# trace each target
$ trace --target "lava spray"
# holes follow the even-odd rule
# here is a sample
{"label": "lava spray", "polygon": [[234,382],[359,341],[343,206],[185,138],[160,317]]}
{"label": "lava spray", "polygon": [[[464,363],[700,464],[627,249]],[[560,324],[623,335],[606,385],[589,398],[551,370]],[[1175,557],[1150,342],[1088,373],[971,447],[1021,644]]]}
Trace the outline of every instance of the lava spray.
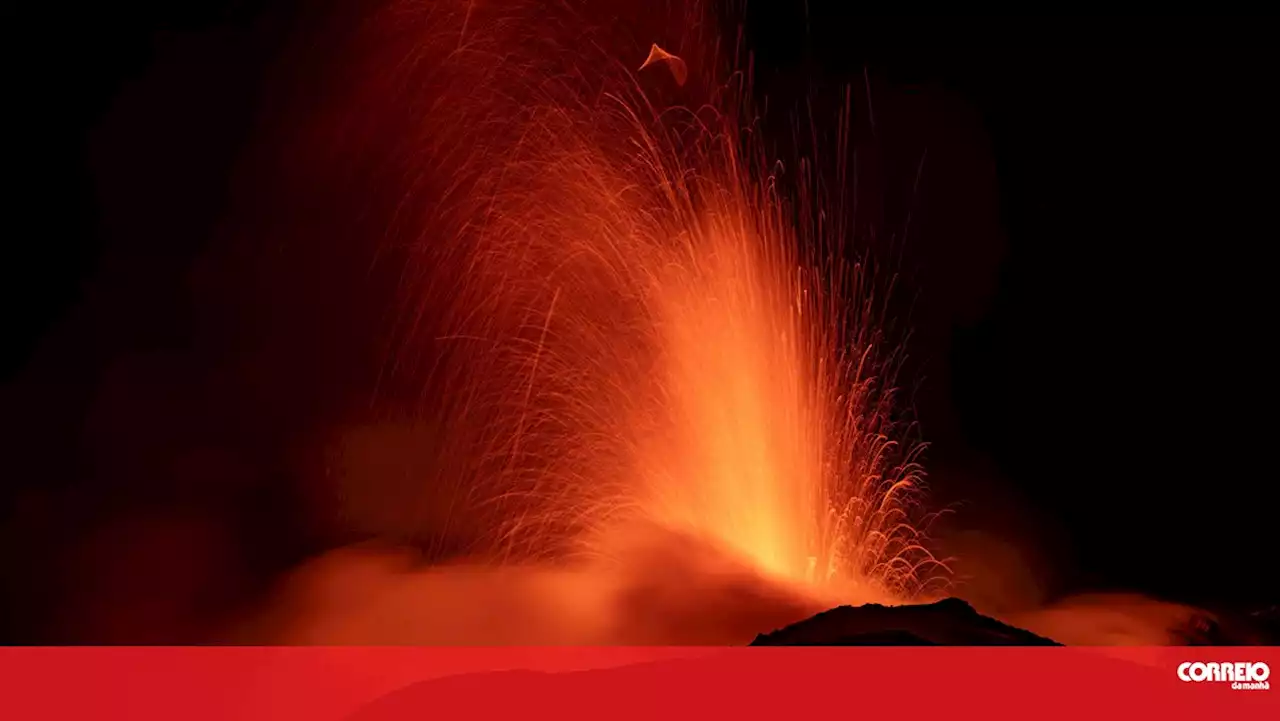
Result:
{"label": "lava spray", "polygon": [[[894,278],[854,251],[844,172],[825,179],[810,160],[779,164],[758,131],[748,61],[704,6],[677,3],[393,1],[355,22],[354,41],[340,49],[352,81],[330,87],[338,118],[329,151],[370,180],[361,191],[384,200],[373,216],[381,261],[401,268],[382,383],[415,389],[415,413],[440,431],[437,458],[417,482],[451,491],[440,534],[456,523],[484,529],[470,550],[470,569],[539,568],[574,574],[572,597],[582,603],[594,578],[613,608],[635,599],[636,575],[672,577],[667,586],[695,587],[686,580],[748,576],[806,602],[787,607],[792,614],[838,603],[909,602],[934,595],[947,585],[947,568],[927,547],[920,452],[895,386],[902,347],[886,330]],[[831,152],[848,153],[841,133]]]}

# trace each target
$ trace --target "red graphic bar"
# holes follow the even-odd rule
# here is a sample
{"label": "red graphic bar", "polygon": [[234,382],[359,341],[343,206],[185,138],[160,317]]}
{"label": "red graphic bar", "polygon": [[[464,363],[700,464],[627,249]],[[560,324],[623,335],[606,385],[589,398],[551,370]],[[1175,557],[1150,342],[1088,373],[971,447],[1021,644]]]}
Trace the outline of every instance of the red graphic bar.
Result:
{"label": "red graphic bar", "polygon": [[[1280,648],[1161,648],[1157,649],[975,648],[508,649],[398,648],[238,648],[0,648],[0,718],[29,720],[129,718],[139,721],[201,720],[398,721],[405,719],[493,718],[672,719],[745,718],[938,718],[970,713],[984,719],[1280,719],[1280,690],[1270,689],[1269,669],[1280,666]],[[1244,682],[1229,678],[1243,671]]]}

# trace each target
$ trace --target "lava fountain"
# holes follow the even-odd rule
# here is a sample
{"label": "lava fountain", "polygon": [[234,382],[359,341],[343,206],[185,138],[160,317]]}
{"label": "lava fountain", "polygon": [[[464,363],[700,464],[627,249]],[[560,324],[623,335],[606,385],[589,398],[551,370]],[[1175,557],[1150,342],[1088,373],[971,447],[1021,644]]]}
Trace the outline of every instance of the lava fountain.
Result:
{"label": "lava fountain", "polygon": [[[416,388],[415,412],[441,430],[439,458],[421,484],[451,489],[444,526],[465,520],[486,530],[470,550],[469,575],[537,568],[549,603],[591,604],[625,616],[632,600],[648,605],[635,618],[671,612],[659,587],[693,594],[688,603],[708,603],[707,582],[741,602],[738,579],[786,599],[788,620],[833,603],[906,602],[934,594],[946,583],[946,568],[924,544],[919,451],[898,405],[894,383],[901,357],[886,325],[893,278],[850,254],[843,176],[827,185],[806,161],[790,171],[772,162],[752,120],[749,73],[735,71],[700,8],[630,8],[649,21],[625,25],[616,3],[399,2],[364,20],[357,44],[361,79],[342,98],[342,146],[379,179],[368,191],[395,198],[379,231],[382,257],[404,262],[383,385]],[[409,595],[438,599],[466,584],[457,576]],[[626,639],[607,633],[553,637],[569,641]],[[507,594],[527,584],[508,574]],[[685,631],[676,641],[715,639]]]}

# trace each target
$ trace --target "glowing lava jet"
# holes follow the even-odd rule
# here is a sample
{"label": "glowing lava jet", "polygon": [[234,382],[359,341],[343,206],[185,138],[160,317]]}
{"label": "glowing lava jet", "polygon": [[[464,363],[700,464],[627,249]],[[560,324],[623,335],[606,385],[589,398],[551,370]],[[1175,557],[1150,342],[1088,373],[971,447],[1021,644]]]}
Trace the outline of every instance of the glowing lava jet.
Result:
{"label": "glowing lava jet", "polygon": [[[592,3],[393,2],[362,24],[351,66],[358,81],[339,94],[341,137],[377,179],[368,186],[397,200],[377,234],[387,254],[401,253],[406,271],[388,377],[407,378],[419,389],[418,413],[441,431],[439,460],[420,482],[451,490],[449,518],[487,529],[466,570],[403,573],[404,596],[420,603],[366,599],[380,614],[466,615],[463,635],[402,635],[399,640],[725,642],[791,621],[835,602],[908,601],[936,593],[947,571],[921,543],[919,446],[906,436],[892,382],[899,362],[897,346],[882,333],[889,278],[845,260],[848,227],[838,195],[805,174],[775,173],[752,129],[744,77],[720,61],[710,25],[688,21],[702,10],[666,13],[669,26],[695,29],[671,37],[670,52],[617,29],[618,8]],[[586,632],[548,631],[549,638],[466,629],[511,610],[479,613],[486,599],[523,594],[528,603],[571,608],[575,619],[603,619]],[[745,615],[742,629],[718,635],[676,621],[651,634],[618,631],[642,619],[700,617],[727,605],[753,604],[776,612]],[[361,632],[348,603],[344,631],[327,636],[313,625],[305,637],[387,641],[365,627]],[[657,90],[648,65],[665,64],[677,83]]]}

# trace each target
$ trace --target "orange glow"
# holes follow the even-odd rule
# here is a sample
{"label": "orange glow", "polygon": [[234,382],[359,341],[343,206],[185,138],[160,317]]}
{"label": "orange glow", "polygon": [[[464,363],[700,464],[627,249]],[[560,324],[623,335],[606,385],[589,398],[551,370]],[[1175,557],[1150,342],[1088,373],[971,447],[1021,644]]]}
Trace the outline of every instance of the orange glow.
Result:
{"label": "orange glow", "polygon": [[[492,63],[491,88],[473,88],[423,119],[434,128],[462,116],[477,122],[477,135],[450,152],[468,151],[453,171],[461,193],[423,231],[419,282],[406,288],[421,310],[451,308],[437,342],[467,360],[437,370],[433,380],[460,404],[448,424],[463,437],[450,446],[476,460],[462,469],[486,503],[496,504],[502,561],[613,560],[629,528],[653,525],[698,538],[782,579],[834,587],[867,599],[911,599],[941,579],[942,568],[919,542],[914,503],[921,476],[916,447],[902,434],[894,394],[895,348],[880,334],[882,283],[863,268],[839,261],[846,238],[816,220],[838,214],[818,197],[784,192],[749,130],[748,97],[717,79],[713,63],[691,87],[711,88],[702,108],[656,105],[629,50],[602,57],[590,42],[560,45],[541,33],[536,43],[503,44],[506,56],[454,58],[459,63]],[[686,61],[651,47],[647,65],[656,57],[687,71]],[[472,17],[467,31],[475,44],[487,29]]]}
{"label": "orange glow", "polygon": [[489,528],[478,562],[489,567],[572,569],[575,605],[646,564],[653,539],[688,539],[724,561],[709,568],[681,555],[704,578],[747,570],[820,603],[787,604],[788,622],[831,603],[902,602],[936,594],[946,582],[946,568],[924,547],[919,447],[907,433],[894,391],[899,349],[882,332],[889,278],[846,260],[844,210],[805,173],[782,175],[754,136],[743,78],[717,59],[717,39],[684,32],[668,53],[655,46],[643,66],[662,60],[695,102],[666,103],[639,69],[649,43],[623,43],[580,16],[593,8],[397,2],[375,20],[369,75],[389,80],[360,87],[351,108],[412,130],[396,138],[393,187],[403,196],[383,233],[388,253],[401,252],[408,261],[388,377],[410,378],[421,389],[420,413],[443,432],[441,459],[422,484],[457,489],[448,514]]}

